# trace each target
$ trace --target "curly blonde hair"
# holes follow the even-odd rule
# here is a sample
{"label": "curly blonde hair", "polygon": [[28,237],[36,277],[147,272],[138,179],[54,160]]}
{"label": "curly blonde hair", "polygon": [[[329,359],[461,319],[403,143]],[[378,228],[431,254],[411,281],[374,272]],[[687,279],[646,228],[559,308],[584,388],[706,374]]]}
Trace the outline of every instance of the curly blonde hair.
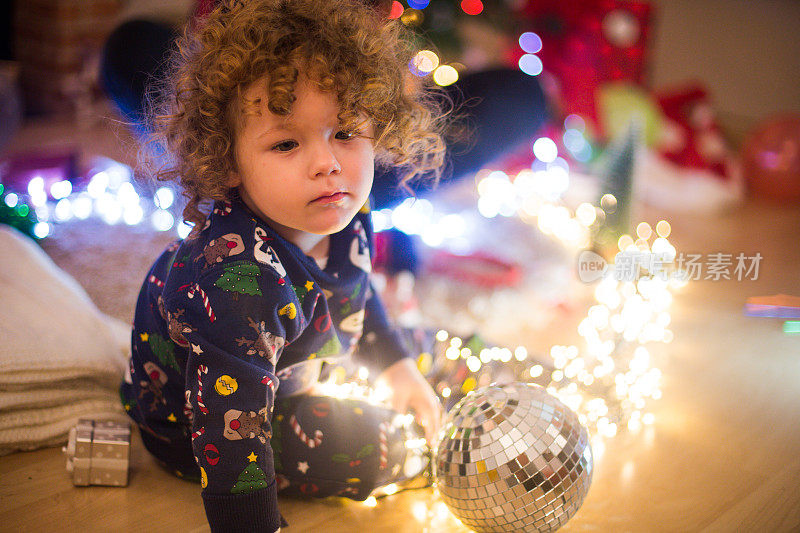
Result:
{"label": "curly blonde hair", "polygon": [[257,107],[243,100],[243,89],[265,78],[270,112],[284,116],[292,112],[295,85],[301,72],[325,91],[335,93],[341,111],[339,117],[345,127],[356,125],[359,115],[368,117],[374,125],[376,164],[400,167],[403,188],[412,179],[427,176],[438,180],[444,160],[444,119],[447,114],[441,108],[443,100],[428,89],[408,79],[408,64],[414,54],[410,36],[398,21],[389,19],[368,0],[241,0],[224,2],[195,28],[187,27],[172,58],[169,76],[155,90],[160,97],[152,103],[150,113],[155,136],[150,141],[160,148],[160,167],[154,171],[157,180],[178,182],[187,200],[183,218],[194,227],[192,234],[198,233],[207,216],[200,207],[208,200],[231,200],[230,176],[236,169],[234,149],[238,119],[243,112],[258,112]]}

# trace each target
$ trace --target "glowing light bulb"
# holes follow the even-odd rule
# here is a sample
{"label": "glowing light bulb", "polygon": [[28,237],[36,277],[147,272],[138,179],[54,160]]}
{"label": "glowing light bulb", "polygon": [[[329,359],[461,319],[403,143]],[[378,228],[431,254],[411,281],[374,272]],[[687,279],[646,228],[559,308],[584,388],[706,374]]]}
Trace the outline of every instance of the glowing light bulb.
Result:
{"label": "glowing light bulb", "polygon": [[518,60],[518,65],[521,71],[531,76],[537,76],[543,72],[543,64],[541,60],[538,56],[531,54],[525,54]]}
{"label": "glowing light bulb", "polygon": [[367,507],[373,508],[377,506],[377,501],[375,497],[374,496],[370,496],[363,501],[363,505]]}
{"label": "glowing light bulb", "polygon": [[94,198],[100,198],[106,190],[109,184],[109,176],[107,172],[101,171],[92,176],[87,187],[87,191],[90,196]]}
{"label": "glowing light bulb", "polygon": [[33,232],[36,237],[40,239],[47,237],[50,233],[50,225],[46,222],[37,222],[33,228]]}
{"label": "glowing light bulb", "polygon": [[152,214],[151,219],[153,226],[159,231],[166,231],[172,228],[174,224],[174,218],[170,212],[164,210],[158,209]]}
{"label": "glowing light bulb", "polygon": [[402,4],[398,0],[393,0],[391,10],[388,18],[391,20],[399,18],[403,14],[404,8]]}
{"label": "glowing light bulb", "polygon": [[642,222],[637,225],[636,232],[637,236],[641,239],[648,240],[651,236],[653,232],[651,226],[646,222]]}
{"label": "glowing light bulb", "polygon": [[603,210],[608,213],[612,213],[616,211],[617,205],[617,200],[615,196],[611,194],[604,194],[601,198],[600,205]]}
{"label": "glowing light bulb", "polygon": [[468,15],[477,15],[481,13],[484,8],[483,4],[481,0],[462,0],[460,4],[461,9]]}
{"label": "glowing light bulb", "polygon": [[533,153],[538,159],[546,163],[550,163],[556,160],[558,153],[557,146],[554,141],[546,137],[540,137],[533,144]]}
{"label": "glowing light bulb", "polygon": [[515,349],[514,354],[515,358],[519,361],[523,361],[527,358],[528,354],[527,349],[523,346],[519,346]]}
{"label": "glowing light bulb", "polygon": [[70,195],[72,191],[72,183],[67,180],[63,180],[52,184],[50,189],[50,193],[53,198],[57,200],[63,199]]}
{"label": "glowing light bulb", "polygon": [[184,239],[188,236],[193,227],[185,222],[182,222],[176,226],[176,232],[180,239]]}
{"label": "glowing light bulb", "polygon": [[420,50],[412,59],[409,66],[412,72],[418,76],[423,76],[429,74],[437,68],[439,64],[439,58],[432,50]]}
{"label": "glowing light bulb", "polygon": [[526,32],[520,35],[518,42],[523,51],[530,54],[534,54],[542,50],[542,40],[536,33],[532,32]]}
{"label": "glowing light bulb", "polygon": [[666,238],[670,235],[671,231],[670,223],[664,220],[660,220],[656,225],[656,233],[661,237]]}
{"label": "glowing light bulb", "polygon": [[618,249],[621,251],[625,251],[630,247],[634,245],[634,239],[629,235],[625,234],[620,236],[618,240]]}
{"label": "glowing light bulb", "polygon": [[442,86],[449,86],[456,82],[459,78],[458,71],[453,67],[449,65],[441,65],[433,71],[432,78],[437,85]]}
{"label": "glowing light bulb", "polygon": [[154,195],[154,202],[156,207],[163,209],[167,209],[173,205],[174,201],[174,192],[170,188],[166,187],[162,187],[157,189]]}

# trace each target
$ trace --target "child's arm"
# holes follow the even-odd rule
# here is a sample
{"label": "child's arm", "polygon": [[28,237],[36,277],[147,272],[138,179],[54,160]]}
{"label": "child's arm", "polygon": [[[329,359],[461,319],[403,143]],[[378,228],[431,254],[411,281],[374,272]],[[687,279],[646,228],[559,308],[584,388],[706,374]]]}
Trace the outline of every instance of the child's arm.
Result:
{"label": "child's arm", "polygon": [[[414,354],[409,353],[396,328],[390,322],[384,306],[378,294],[370,282],[365,309],[362,346],[371,358],[365,363],[380,370],[378,383],[387,386],[390,393],[389,400],[394,409],[404,414],[410,406],[415,412],[416,421],[425,428],[427,442],[432,446],[441,423],[442,406],[433,390],[416,367]],[[370,213],[364,213],[360,215],[370,248],[371,256],[374,256],[374,235]]]}
{"label": "child's arm", "polygon": [[377,293],[370,286],[370,293],[365,308],[364,335],[371,359],[370,364],[381,370],[377,384],[387,386],[390,392],[389,401],[395,410],[404,413],[410,408],[414,409],[416,421],[425,429],[426,440],[432,447],[435,443],[435,437],[441,424],[442,406],[434,391],[416,366],[414,354],[409,353],[396,328],[391,325],[384,307]]}
{"label": "child's arm", "polygon": [[[299,316],[292,319],[278,311],[287,304],[299,305],[289,283],[280,284],[276,276],[268,269],[262,269],[255,263],[240,262],[235,273],[230,266],[210,269],[199,282],[192,297],[184,300],[187,327],[184,336],[191,346],[186,368],[187,407],[192,410],[192,447],[201,472],[202,495],[211,531],[276,531],[280,526],[271,437],[271,417],[278,380],[275,376],[275,366],[285,343],[299,335]],[[180,295],[171,306],[178,307]]]}

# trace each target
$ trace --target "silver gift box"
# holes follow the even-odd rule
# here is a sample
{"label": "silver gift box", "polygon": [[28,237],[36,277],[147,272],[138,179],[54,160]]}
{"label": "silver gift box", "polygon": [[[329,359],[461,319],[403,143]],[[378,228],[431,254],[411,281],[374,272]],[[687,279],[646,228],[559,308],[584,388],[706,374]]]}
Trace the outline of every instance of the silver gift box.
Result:
{"label": "silver gift box", "polygon": [[66,470],[70,473],[74,486],[102,485],[109,486],[126,486],[128,482],[130,447],[130,424],[109,420],[97,420],[81,419],[70,431],[67,445],[61,449],[67,456]]}

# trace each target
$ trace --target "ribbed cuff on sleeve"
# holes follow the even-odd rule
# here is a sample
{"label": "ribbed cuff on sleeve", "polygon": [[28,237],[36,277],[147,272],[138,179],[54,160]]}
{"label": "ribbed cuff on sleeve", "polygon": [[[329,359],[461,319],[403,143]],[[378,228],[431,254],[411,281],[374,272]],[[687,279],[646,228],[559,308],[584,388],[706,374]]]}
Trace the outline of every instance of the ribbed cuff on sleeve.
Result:
{"label": "ribbed cuff on sleeve", "polygon": [[277,492],[275,481],[269,487],[247,494],[203,494],[205,509],[210,528],[213,533],[272,533],[281,527],[281,520],[277,505]]}
{"label": "ribbed cuff on sleeve", "polygon": [[370,364],[382,371],[403,358],[412,357],[407,348],[399,332],[395,329],[386,329],[376,333],[376,337],[373,343],[369,348],[367,354],[364,354]]}

